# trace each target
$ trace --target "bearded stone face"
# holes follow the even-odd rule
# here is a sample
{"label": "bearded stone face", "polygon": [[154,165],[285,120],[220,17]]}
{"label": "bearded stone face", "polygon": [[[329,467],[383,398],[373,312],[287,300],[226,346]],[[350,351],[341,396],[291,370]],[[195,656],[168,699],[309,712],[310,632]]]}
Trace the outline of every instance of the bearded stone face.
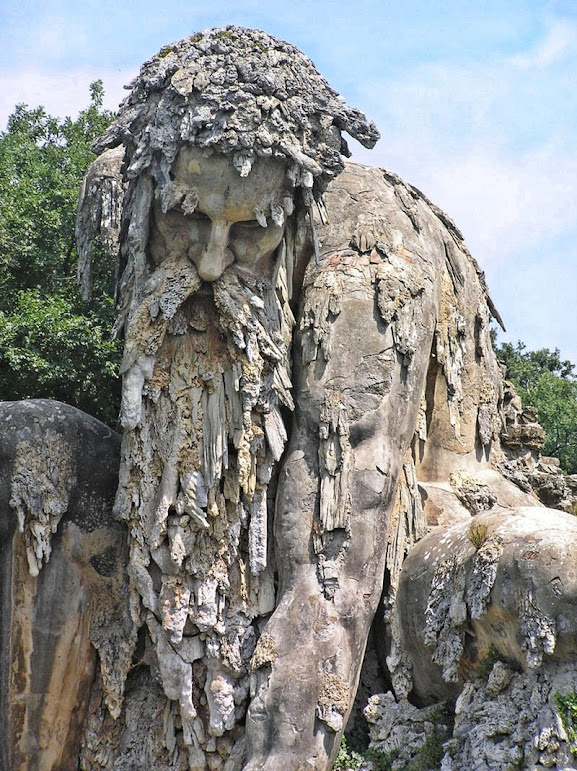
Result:
{"label": "bearded stone face", "polygon": [[[284,240],[284,220],[292,211],[292,193],[283,162],[261,158],[243,178],[230,158],[187,147],[180,150],[168,180],[157,179],[148,247],[152,269],[128,321],[125,345],[122,419],[124,434],[116,514],[130,526],[130,572],[137,623],[146,625],[159,664],[164,691],[178,711],[191,768],[203,767],[206,752],[215,770],[221,761],[207,737],[228,736],[229,743],[236,741],[248,700],[250,662],[258,636],[257,621],[275,608],[274,566],[270,561],[269,485],[287,438],[280,407],[292,409],[289,348],[294,320],[288,303]],[[202,676],[193,670],[192,662],[202,662]]]}
{"label": "bearded stone face", "polygon": [[247,177],[242,177],[228,156],[217,155],[207,156],[205,151],[192,146],[181,148],[173,166],[172,177],[161,190],[155,201],[149,251],[154,263],[158,265],[169,257],[185,255],[195,264],[202,281],[212,282],[219,278],[227,267],[233,263],[240,270],[256,276],[268,276],[272,270],[272,257],[282,238],[284,230],[284,216],[292,200],[289,192],[283,194],[286,164],[277,159],[258,158]]}

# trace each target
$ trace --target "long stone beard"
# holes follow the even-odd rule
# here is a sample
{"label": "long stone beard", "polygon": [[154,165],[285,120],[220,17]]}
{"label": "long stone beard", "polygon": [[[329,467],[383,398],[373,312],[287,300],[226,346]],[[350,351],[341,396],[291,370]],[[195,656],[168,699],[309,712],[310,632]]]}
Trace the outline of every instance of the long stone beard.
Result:
{"label": "long stone beard", "polygon": [[268,538],[270,483],[287,438],[279,407],[294,408],[290,392],[290,340],[294,321],[288,302],[284,269],[279,270],[275,287],[269,281],[243,276],[232,267],[204,293],[194,266],[187,260],[162,265],[147,283],[146,296],[131,316],[125,345],[122,420],[125,428],[116,512],[129,525],[131,546],[129,571],[133,588],[132,611],[135,622],[148,627],[165,696],[178,703],[184,743],[188,747],[190,768],[203,767],[209,754],[213,768],[218,768],[218,757],[226,758],[240,734],[248,699],[250,661],[259,634],[255,621],[273,611],[275,602],[274,572]]}

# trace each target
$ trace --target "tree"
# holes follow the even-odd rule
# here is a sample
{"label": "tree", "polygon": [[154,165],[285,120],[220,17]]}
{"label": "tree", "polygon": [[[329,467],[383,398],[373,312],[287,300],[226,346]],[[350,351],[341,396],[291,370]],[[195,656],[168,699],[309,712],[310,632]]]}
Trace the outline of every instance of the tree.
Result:
{"label": "tree", "polygon": [[544,453],[559,458],[561,467],[568,473],[577,473],[577,379],[574,373],[575,367],[570,361],[561,359],[559,350],[540,349],[536,351],[527,351],[524,343],[518,341],[516,345],[504,343],[496,347],[497,358],[507,367],[507,379],[512,381],[524,404],[533,406],[537,409],[540,422],[547,432]]}
{"label": "tree", "polygon": [[118,413],[119,379],[116,375],[121,345],[108,339],[114,316],[113,293],[114,267],[102,251],[99,256],[94,284],[94,298],[88,306],[81,299],[76,282],[77,257],[74,240],[74,224],[78,190],[85,170],[95,156],[89,148],[112,120],[113,114],[102,109],[102,83],[98,81],[90,86],[91,104],[74,119],[61,120],[47,115],[42,107],[31,109],[19,104],[9,119],[7,131],[0,133],[0,399],[8,400],[41,397],[62,399],[114,425]]}

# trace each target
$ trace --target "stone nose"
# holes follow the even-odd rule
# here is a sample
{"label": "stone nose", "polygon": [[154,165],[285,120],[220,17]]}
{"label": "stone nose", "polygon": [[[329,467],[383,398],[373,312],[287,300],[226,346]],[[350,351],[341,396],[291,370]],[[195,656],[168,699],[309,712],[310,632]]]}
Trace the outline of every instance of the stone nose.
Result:
{"label": "stone nose", "polygon": [[229,234],[231,223],[224,221],[213,221],[209,240],[201,255],[195,261],[201,279],[208,282],[212,282],[219,278],[227,267],[234,261],[234,255],[228,247]]}

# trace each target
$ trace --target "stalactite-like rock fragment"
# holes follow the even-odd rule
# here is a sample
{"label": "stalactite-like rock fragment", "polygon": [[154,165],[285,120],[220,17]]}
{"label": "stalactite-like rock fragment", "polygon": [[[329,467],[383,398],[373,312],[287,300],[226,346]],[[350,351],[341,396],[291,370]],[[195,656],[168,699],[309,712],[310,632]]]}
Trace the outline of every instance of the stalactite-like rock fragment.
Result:
{"label": "stalactite-like rock fragment", "polygon": [[48,430],[41,435],[23,431],[16,447],[15,465],[11,480],[10,505],[17,515],[20,531],[23,535],[26,543],[26,554],[31,575],[37,577],[43,564],[48,561],[51,551],[51,539],[68,507],[71,493],[76,483],[76,478],[70,448],[59,433]]}
{"label": "stalactite-like rock fragment", "polygon": [[319,468],[321,476],[320,493],[320,520],[324,530],[346,529],[351,504],[349,486],[349,478],[352,459],[349,438],[349,429],[346,409],[338,392],[328,392],[322,412],[319,430]]}

